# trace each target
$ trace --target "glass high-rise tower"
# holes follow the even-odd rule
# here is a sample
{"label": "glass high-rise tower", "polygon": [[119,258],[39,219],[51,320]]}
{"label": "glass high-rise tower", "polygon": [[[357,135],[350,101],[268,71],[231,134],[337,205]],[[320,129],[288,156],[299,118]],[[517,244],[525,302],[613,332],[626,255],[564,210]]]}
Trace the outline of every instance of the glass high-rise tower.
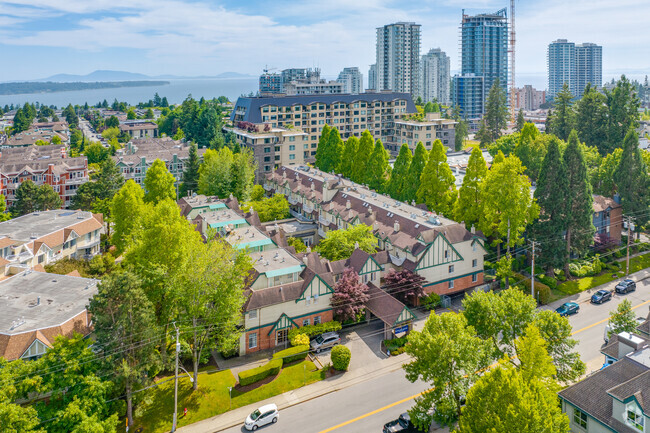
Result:
{"label": "glass high-rise tower", "polygon": [[549,44],[547,57],[548,67],[548,98],[553,99],[561,90],[566,82],[570,91],[574,97],[578,98],[582,96],[587,83],[597,87],[602,87],[602,47],[592,43],[576,44],[565,39],[559,39]]}

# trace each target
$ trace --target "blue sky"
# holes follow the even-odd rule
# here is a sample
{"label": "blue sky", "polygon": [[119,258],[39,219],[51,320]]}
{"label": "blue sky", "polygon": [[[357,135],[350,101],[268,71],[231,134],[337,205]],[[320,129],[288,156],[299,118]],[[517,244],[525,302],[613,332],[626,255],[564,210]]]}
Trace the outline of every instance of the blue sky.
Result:
{"label": "blue sky", "polygon": [[[325,76],[334,76],[345,66],[359,66],[365,75],[375,56],[375,27],[397,21],[414,21],[422,25],[422,52],[439,46],[450,55],[452,70],[458,69],[458,27],[463,7],[468,14],[495,11],[510,4],[507,0],[420,0],[416,1],[370,0],[303,0],[299,1],[227,0],[220,1],[162,0],[0,0],[0,54],[4,64],[0,71],[0,81],[41,78],[58,73],[85,74],[97,69],[123,70],[147,74],[212,75],[227,71],[259,74],[265,65],[276,68],[320,66]],[[553,39],[564,38],[578,42],[593,42],[603,45],[603,66],[605,79],[621,73],[639,77],[650,71],[650,35],[645,24],[650,13],[650,3],[646,0],[517,0],[517,84],[544,82],[546,71],[546,47]]]}

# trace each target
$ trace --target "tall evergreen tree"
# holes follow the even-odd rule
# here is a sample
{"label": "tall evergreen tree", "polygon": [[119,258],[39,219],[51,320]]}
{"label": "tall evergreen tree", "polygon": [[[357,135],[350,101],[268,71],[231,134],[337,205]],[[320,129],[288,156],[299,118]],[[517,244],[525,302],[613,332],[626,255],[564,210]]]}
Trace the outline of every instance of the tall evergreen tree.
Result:
{"label": "tall evergreen tree", "polygon": [[547,137],[541,135],[535,125],[531,123],[526,123],[519,135],[519,140],[514,149],[514,153],[522,162],[526,169],[525,172],[533,182],[537,180],[546,151],[546,143]]}
{"label": "tall evergreen tree", "polygon": [[640,103],[636,95],[635,89],[628,79],[623,75],[616,85],[612,91],[605,90],[609,115],[607,127],[607,154],[622,146],[625,138],[630,128],[637,128],[639,115],[638,110]]}
{"label": "tall evergreen tree", "polygon": [[356,156],[352,170],[352,181],[362,184],[367,184],[367,169],[370,158],[374,150],[374,139],[368,130],[365,130],[360,139]]}
{"label": "tall evergreen tree", "polygon": [[382,141],[378,139],[375,144],[375,147],[371,156],[369,163],[368,162],[367,182],[370,188],[379,192],[383,192],[390,175],[390,167],[388,161],[389,156],[388,153],[384,147]]}
{"label": "tall evergreen tree", "polygon": [[420,186],[420,181],[422,173],[428,161],[428,154],[422,142],[421,141],[417,143],[406,178],[406,182],[403,197],[404,201],[409,202],[409,203],[415,201],[417,197],[417,192]]}
{"label": "tall evergreen tree", "polygon": [[183,181],[180,186],[180,197],[186,196],[188,192],[198,192],[198,186],[200,162],[199,159],[197,145],[193,142],[190,143],[189,157],[183,173]]}
{"label": "tall evergreen tree", "polygon": [[551,130],[546,132],[556,135],[559,138],[566,141],[568,138],[574,124],[574,113],[572,103],[573,96],[570,91],[567,83],[564,83],[561,91],[556,95],[553,106],[554,110],[552,119],[551,120]]}
{"label": "tall evergreen tree", "polygon": [[329,125],[325,124],[322,130],[320,135],[315,157],[315,166],[321,169],[324,162],[324,159],[327,153],[328,138],[330,129]]}
{"label": "tall evergreen tree", "polygon": [[464,144],[466,139],[468,135],[468,125],[466,121],[458,118],[455,128],[455,151],[459,151],[463,150]]}
{"label": "tall evergreen tree", "polygon": [[506,129],[507,125],[508,111],[506,94],[504,90],[501,86],[498,77],[494,82],[492,87],[489,92],[487,97],[484,118],[485,124],[491,140],[494,141],[500,137],[502,130]]}
{"label": "tall evergreen tree", "polygon": [[332,128],[328,134],[327,143],[321,159],[321,165],[318,167],[325,172],[338,171],[341,163],[344,147],[344,143],[340,136],[339,132],[336,128]]}
{"label": "tall evergreen tree", "polygon": [[574,129],[569,136],[568,144],[563,156],[564,162],[566,167],[568,183],[568,191],[566,199],[567,208],[566,237],[567,250],[566,251],[565,274],[568,279],[570,275],[568,267],[571,252],[579,254],[584,253],[588,247],[592,244],[595,231],[593,224],[593,197],[583,153],[579,141],[577,133]]}
{"label": "tall evergreen tree", "polygon": [[621,196],[621,202],[624,214],[635,217],[635,226],[643,226],[648,220],[648,207],[650,203],[650,197],[649,192],[650,184],[647,167],[641,155],[641,152],[638,146],[638,136],[634,130],[630,129],[624,140],[622,153],[619,164],[614,173],[614,180],[618,194]]}
{"label": "tall evergreen tree", "polygon": [[525,122],[524,116],[523,109],[520,109],[517,116],[515,128],[516,131],[519,132],[523,129]]}
{"label": "tall evergreen tree", "polygon": [[451,217],[452,215],[453,207],[457,197],[457,193],[455,185],[455,178],[447,162],[447,158],[444,147],[438,138],[432,145],[427,164],[422,174],[419,188],[417,192],[417,198],[419,203],[425,203],[430,210]]}
{"label": "tall evergreen tree", "polygon": [[610,152],[607,141],[604,139],[607,135],[608,114],[606,103],[608,98],[589,84],[587,84],[583,96],[576,104],[576,128],[580,140],[584,142],[587,146],[596,146],[601,154],[605,155]]}
{"label": "tall evergreen tree", "polygon": [[407,177],[413,156],[410,149],[405,142],[401,147],[397,158],[394,164],[387,187],[387,191],[390,196],[396,200],[404,201],[405,192],[407,185]]}
{"label": "tall evergreen tree", "polygon": [[359,142],[358,137],[352,136],[346,140],[343,154],[340,168],[340,172],[344,177],[351,178],[352,176],[353,168],[356,155],[358,150]]}
{"label": "tall evergreen tree", "polygon": [[470,156],[462,185],[459,190],[459,195],[454,207],[454,214],[457,221],[464,221],[465,225],[468,229],[479,222],[482,212],[481,189],[481,185],[487,174],[487,165],[480,148],[474,147]]}
{"label": "tall evergreen tree", "polygon": [[567,208],[568,178],[565,164],[560,153],[559,141],[556,137],[549,141],[548,149],[541,168],[534,196],[540,208],[540,218],[534,223],[532,231],[534,238],[539,240],[541,245],[540,264],[546,271],[549,276],[553,276],[553,268],[564,268],[566,257],[566,242],[560,234],[567,230]]}
{"label": "tall evergreen tree", "polygon": [[548,113],[547,111],[547,116],[545,120],[545,132],[549,134],[553,133],[552,132],[552,121],[553,113],[552,108],[549,108]]}
{"label": "tall evergreen tree", "polygon": [[238,153],[234,154],[231,168],[231,193],[241,202],[249,200],[254,183],[256,163],[251,150],[249,149],[243,149]]}

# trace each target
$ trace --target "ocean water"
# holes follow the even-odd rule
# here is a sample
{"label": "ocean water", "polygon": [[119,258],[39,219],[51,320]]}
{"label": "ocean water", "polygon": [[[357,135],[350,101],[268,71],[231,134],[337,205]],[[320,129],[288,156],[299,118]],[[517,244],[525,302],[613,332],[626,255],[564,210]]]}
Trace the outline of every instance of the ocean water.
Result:
{"label": "ocean water", "polygon": [[47,105],[55,105],[60,108],[70,104],[84,105],[87,101],[89,105],[93,105],[106,99],[110,105],[114,99],[132,104],[152,100],[156,91],[161,97],[167,97],[169,104],[181,103],[190,93],[194,99],[198,100],[202,97],[209,99],[221,96],[226,96],[233,102],[242,94],[258,91],[258,77],[249,78],[195,79],[168,79],[163,81],[169,81],[169,85],[139,87],[87,90],[45,93],[37,93],[14,95],[0,95],[0,106],[38,102]]}

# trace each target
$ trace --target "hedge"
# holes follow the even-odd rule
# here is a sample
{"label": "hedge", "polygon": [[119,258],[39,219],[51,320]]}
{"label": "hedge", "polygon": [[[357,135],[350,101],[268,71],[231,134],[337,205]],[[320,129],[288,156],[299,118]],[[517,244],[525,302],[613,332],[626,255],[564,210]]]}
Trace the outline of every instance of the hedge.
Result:
{"label": "hedge", "polygon": [[266,364],[252,369],[243,371],[238,374],[239,380],[239,385],[244,386],[249,385],[264,379],[269,376],[277,375],[280,371],[282,367],[283,363],[282,359],[273,359]]}
{"label": "hedge", "polygon": [[542,275],[537,275],[536,280],[548,286],[552,290],[556,289],[558,284],[556,279],[552,277],[548,277],[547,275],[541,274]]}
{"label": "hedge", "polygon": [[331,321],[329,322],[321,323],[317,325],[309,325],[298,328],[292,328],[289,332],[288,336],[291,344],[295,346],[294,341],[296,336],[300,334],[307,335],[311,340],[311,338],[326,332],[339,331],[342,327],[340,322],[336,321]]}
{"label": "hedge", "polygon": [[[539,281],[535,281],[535,298],[539,300],[540,304],[545,305],[549,303],[551,298],[551,290],[549,286]],[[513,278],[517,281],[517,286],[526,293],[530,294],[531,288],[531,280],[527,278],[520,274],[515,274]]]}
{"label": "hedge", "polygon": [[274,354],[272,358],[277,359],[283,360],[283,365],[290,363],[295,361],[304,359],[307,355],[309,351],[310,347],[309,345],[301,345],[282,350]]}
{"label": "hedge", "polygon": [[342,371],[346,371],[350,363],[351,355],[350,349],[345,346],[341,345],[337,345],[332,348],[331,355],[331,359],[333,367],[337,370]]}

